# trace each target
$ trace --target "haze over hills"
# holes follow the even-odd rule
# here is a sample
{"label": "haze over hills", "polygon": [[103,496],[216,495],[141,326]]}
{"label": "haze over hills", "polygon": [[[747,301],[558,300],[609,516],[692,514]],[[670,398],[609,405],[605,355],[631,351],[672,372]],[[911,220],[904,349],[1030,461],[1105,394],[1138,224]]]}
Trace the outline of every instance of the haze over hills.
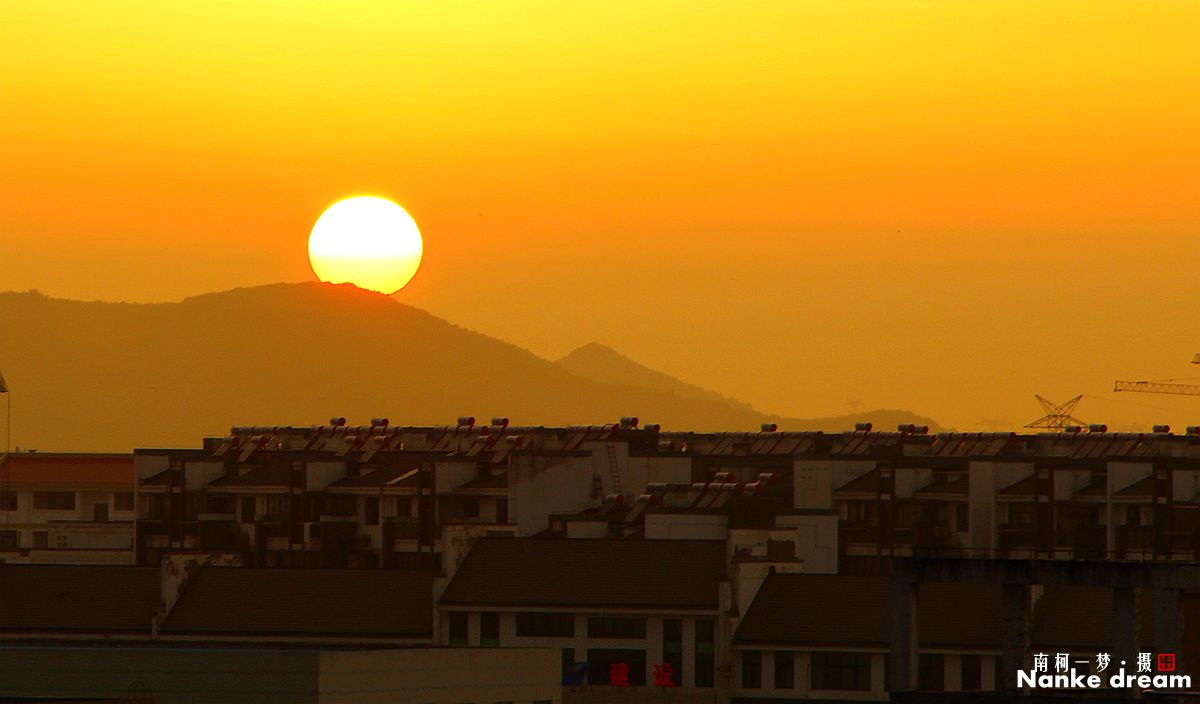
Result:
{"label": "haze over hills", "polygon": [[511,344],[458,327],[427,312],[351,286],[304,283],[271,285],[192,297],[178,303],[136,304],[59,300],[36,293],[0,293],[0,366],[11,387],[14,444],[44,450],[128,450],[134,447],[197,446],[203,436],[225,434],[231,425],[315,424],[338,414],[358,423],[379,415],[401,424],[447,424],[459,415],[507,416],[519,424],[584,424],[610,422],[627,414],[671,428],[703,430],[756,430],[761,422],[775,422],[783,429],[843,430],[864,419],[889,430],[899,423],[937,424],[906,411],[871,411],[849,418],[789,419],[761,413],[745,404],[642,366],[599,344],[588,345],[553,363]]}

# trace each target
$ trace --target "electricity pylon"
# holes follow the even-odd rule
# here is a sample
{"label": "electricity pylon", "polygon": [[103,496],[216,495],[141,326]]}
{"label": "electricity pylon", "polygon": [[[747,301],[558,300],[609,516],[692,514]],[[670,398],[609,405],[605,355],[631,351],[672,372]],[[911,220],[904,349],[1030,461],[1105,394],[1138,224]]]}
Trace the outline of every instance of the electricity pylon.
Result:
{"label": "electricity pylon", "polygon": [[1086,426],[1085,422],[1073,416],[1074,410],[1082,398],[1081,394],[1062,404],[1056,404],[1039,395],[1034,395],[1045,412],[1044,416],[1027,424],[1024,428],[1039,428],[1060,431],[1071,425]]}

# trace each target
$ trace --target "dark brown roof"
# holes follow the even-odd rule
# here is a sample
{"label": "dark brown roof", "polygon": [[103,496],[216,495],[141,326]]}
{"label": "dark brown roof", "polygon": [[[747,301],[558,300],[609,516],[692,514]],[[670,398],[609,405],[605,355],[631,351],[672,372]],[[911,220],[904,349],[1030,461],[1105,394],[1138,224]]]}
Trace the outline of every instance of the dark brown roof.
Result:
{"label": "dark brown roof", "polygon": [[1016,482],[1000,490],[997,495],[1004,496],[1033,496],[1036,492],[1036,478],[1032,475]]}
{"label": "dark brown roof", "polygon": [[498,474],[473,479],[459,486],[456,490],[493,489],[506,489],[508,486],[508,476],[506,471]]}
{"label": "dark brown roof", "polygon": [[877,494],[879,490],[880,474],[878,470],[872,470],[865,473],[841,486],[834,489],[834,493],[866,493]]}
{"label": "dark brown roof", "polygon": [[725,545],[723,541],[683,540],[620,540],[598,539],[482,538],[476,542],[440,600],[443,605],[472,605],[565,607],[688,608],[717,609],[719,584],[725,577]]}
{"label": "dark brown roof", "polygon": [[[330,488],[372,488],[395,487],[417,487],[419,478],[415,467],[384,467],[356,477],[346,477],[330,484]],[[427,479],[427,485],[431,485],[432,481]]]}
{"label": "dark brown roof", "polygon": [[432,573],[392,570],[307,570],[205,567],[193,577],[163,625],[164,634],[177,634],[285,636],[378,636],[430,638],[432,633]]}
{"label": "dark brown roof", "polygon": [[948,481],[936,481],[919,489],[916,493],[917,496],[967,496],[969,488],[969,481],[968,476],[964,475],[955,479]]}
{"label": "dark brown roof", "polygon": [[139,480],[139,485],[144,487],[159,486],[165,487],[172,485],[172,470],[163,470],[155,474],[143,478]]}
{"label": "dark brown roof", "polygon": [[159,599],[159,569],[127,566],[26,565],[0,564],[0,631],[13,632],[47,631],[68,632],[149,632],[154,611]]}
{"label": "dark brown roof", "polygon": [[1079,648],[1105,650],[1112,647],[1111,615],[1113,606],[1111,589],[1101,587],[1057,587],[1049,586],[1036,604],[1032,626],[1031,644],[1042,647]]}
{"label": "dark brown roof", "polygon": [[209,483],[208,487],[227,487],[250,486],[254,487],[263,486],[286,488],[290,488],[292,484],[292,471],[289,466],[277,464],[271,464],[257,467],[245,473],[235,477],[223,476]]}
{"label": "dark brown roof", "polygon": [[1130,485],[1114,493],[1114,496],[1129,497],[1153,497],[1155,492],[1155,477],[1149,476]]}
{"label": "dark brown roof", "polygon": [[[890,578],[874,576],[793,574],[771,574],[763,584],[738,628],[735,640],[742,643],[868,646],[886,647],[889,640],[890,599]],[[918,588],[918,611],[921,643],[926,646],[1000,648],[1000,588],[996,586],[929,582]]]}

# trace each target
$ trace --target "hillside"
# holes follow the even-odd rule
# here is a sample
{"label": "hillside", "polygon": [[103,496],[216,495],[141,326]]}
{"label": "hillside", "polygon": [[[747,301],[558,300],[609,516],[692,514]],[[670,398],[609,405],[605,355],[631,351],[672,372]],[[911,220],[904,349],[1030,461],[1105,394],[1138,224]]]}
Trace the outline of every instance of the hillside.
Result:
{"label": "hillside", "polygon": [[[121,450],[150,446],[197,446],[202,436],[224,434],[231,425],[312,424],[338,414],[357,422],[380,415],[405,424],[444,424],[461,415],[507,416],[522,424],[601,423],[632,414],[667,427],[706,430],[756,429],[761,422],[778,422],[782,429],[845,429],[849,419],[780,420],[681,381],[663,385],[659,372],[614,372],[614,381],[597,380],[598,370],[544,360],[514,345],[460,328],[428,313],[355,287],[307,283],[263,286],[193,297],[178,303],[134,304],[56,300],[34,292],[0,294],[0,365],[12,391],[14,444],[46,450]],[[859,414],[885,428],[900,422],[931,423],[903,411]]]}

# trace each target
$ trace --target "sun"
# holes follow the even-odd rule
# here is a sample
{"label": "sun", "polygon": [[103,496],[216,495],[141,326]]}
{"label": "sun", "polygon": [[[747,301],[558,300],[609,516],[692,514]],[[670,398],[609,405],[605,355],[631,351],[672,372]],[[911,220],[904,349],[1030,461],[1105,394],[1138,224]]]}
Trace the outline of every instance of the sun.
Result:
{"label": "sun", "polygon": [[420,265],[423,252],[423,240],[415,221],[402,207],[384,198],[361,196],[342,200],[329,207],[316,222],[309,237],[308,248],[311,267],[321,281],[332,283],[351,283],[361,288],[390,295],[402,289],[414,276]]}

